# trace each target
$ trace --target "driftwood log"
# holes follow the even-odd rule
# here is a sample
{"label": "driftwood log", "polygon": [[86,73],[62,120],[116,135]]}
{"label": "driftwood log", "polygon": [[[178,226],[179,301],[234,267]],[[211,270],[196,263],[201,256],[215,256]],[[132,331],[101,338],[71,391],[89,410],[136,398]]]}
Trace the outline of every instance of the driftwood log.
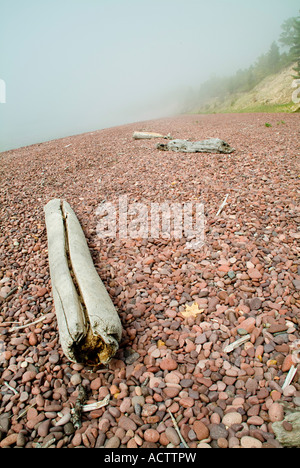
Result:
{"label": "driftwood log", "polygon": [[149,132],[135,131],[133,134],[133,139],[152,139],[156,138],[171,139],[170,135],[165,135],[167,136],[157,133],[153,132]]}
{"label": "driftwood log", "polygon": [[165,144],[160,142],[157,146],[157,149],[166,151],[170,151],[190,153],[220,153],[229,154],[236,150],[232,149],[229,144],[222,140],[213,138],[206,140],[193,142],[186,140],[179,140],[181,139],[172,140]]}
{"label": "driftwood log", "polygon": [[122,331],[120,319],[107,291],[94,266],[86,240],[78,219],[68,203],[58,199],[53,199],[44,208],[48,240],[48,253],[53,296],[58,324],[61,345],[65,354],[71,361],[91,365],[106,364],[114,355],[119,347]]}
{"label": "driftwood log", "polygon": [[286,409],[286,414],[284,420],[279,422],[275,422],[271,425],[277,440],[284,446],[287,447],[295,447],[300,448],[300,408],[294,409]]}

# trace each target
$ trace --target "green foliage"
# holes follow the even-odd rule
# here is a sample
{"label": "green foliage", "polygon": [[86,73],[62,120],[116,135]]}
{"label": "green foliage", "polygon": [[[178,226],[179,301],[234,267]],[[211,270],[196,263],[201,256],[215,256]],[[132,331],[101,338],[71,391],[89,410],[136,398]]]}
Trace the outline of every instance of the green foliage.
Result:
{"label": "green foliage", "polygon": [[287,55],[293,64],[295,61],[297,64],[294,70],[296,73],[295,78],[300,78],[300,16],[294,18],[290,18],[283,23],[282,28],[282,33],[279,40],[283,47],[286,47],[288,50]]}
{"label": "green foliage", "polygon": [[284,47],[288,48],[290,51],[290,49],[293,45],[294,41],[294,25],[295,17],[294,19],[293,17],[288,19],[283,23],[281,27],[282,31],[281,35],[279,39],[279,43]]}
{"label": "green foliage", "polygon": [[[225,113],[223,114],[230,113],[288,113],[295,112],[294,107],[294,103],[291,101],[290,103],[280,104],[261,104],[263,103],[251,104],[246,107],[236,109],[231,107],[225,107],[220,110],[220,108],[218,105],[218,113]],[[216,113],[216,105],[214,109],[213,104],[208,104],[199,110],[195,113],[209,114]]]}
{"label": "green foliage", "polygon": [[300,78],[300,17],[298,17],[298,18],[294,20],[294,32],[295,30],[294,40],[293,44],[290,50],[291,55],[293,59],[297,62],[297,66],[294,69],[296,73],[295,78]]}
{"label": "green foliage", "polygon": [[269,75],[278,73],[279,71],[295,62],[297,63],[295,70],[297,74],[294,78],[300,78],[300,17],[295,18],[290,18],[283,23],[282,28],[282,33],[278,41],[285,50],[282,53],[276,41],[272,43],[267,53],[263,54],[257,58],[256,62],[246,69],[238,70],[234,75],[227,77],[223,77],[213,76],[201,85],[197,93],[194,94],[193,105],[204,106],[214,98],[221,100],[227,96],[232,94],[248,92]]}

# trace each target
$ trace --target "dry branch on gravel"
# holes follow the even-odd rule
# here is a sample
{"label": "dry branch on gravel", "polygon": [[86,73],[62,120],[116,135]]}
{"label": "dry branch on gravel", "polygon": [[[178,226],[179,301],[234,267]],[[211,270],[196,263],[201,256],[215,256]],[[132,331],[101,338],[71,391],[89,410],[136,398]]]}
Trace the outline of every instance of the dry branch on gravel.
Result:
{"label": "dry branch on gravel", "polygon": [[58,323],[61,345],[65,354],[71,361],[95,365],[108,362],[117,351],[122,332],[122,328],[119,316],[95,268],[80,224],[75,214],[67,202],[56,199],[51,201],[44,207],[48,239],[48,252],[53,295]]}
{"label": "dry branch on gravel", "polygon": [[168,139],[172,139],[170,135],[169,134],[167,135],[166,136],[158,133],[152,132],[143,132],[135,131],[133,134],[133,139],[137,139],[135,140],[142,139],[150,139],[159,138]]}

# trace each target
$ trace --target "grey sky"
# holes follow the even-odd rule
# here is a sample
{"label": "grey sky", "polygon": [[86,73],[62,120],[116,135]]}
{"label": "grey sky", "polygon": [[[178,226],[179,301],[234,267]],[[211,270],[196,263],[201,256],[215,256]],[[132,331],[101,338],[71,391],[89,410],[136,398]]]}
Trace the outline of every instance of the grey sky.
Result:
{"label": "grey sky", "polygon": [[247,67],[262,53],[267,51],[272,41],[278,39],[283,21],[292,16],[297,16],[300,0],[158,0],[0,0],[1,27],[0,32],[0,78],[6,82],[6,104],[0,104],[0,151],[25,145],[129,122],[167,115],[177,110],[177,100],[181,90],[201,83],[214,73],[221,75],[233,73],[239,68]]}

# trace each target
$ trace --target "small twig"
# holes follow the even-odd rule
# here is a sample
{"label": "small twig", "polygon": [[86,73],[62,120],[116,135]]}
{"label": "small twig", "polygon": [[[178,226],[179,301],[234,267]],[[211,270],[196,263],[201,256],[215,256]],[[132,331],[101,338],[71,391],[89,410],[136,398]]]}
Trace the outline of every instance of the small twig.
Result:
{"label": "small twig", "polygon": [[293,365],[292,365],[287,375],[284,383],[282,387],[282,390],[289,386],[295,376],[295,375],[297,371],[297,367]]}
{"label": "small twig", "polygon": [[1,297],[1,301],[3,302],[7,300],[10,296],[16,292],[19,288],[20,287],[16,286],[14,287],[3,297]]}
{"label": "small twig", "polygon": [[185,448],[189,448],[182,435],[179,428],[177,423],[173,415],[169,409],[168,410],[168,411],[170,415],[175,429],[179,436],[181,441]]}
{"label": "small twig", "polygon": [[[11,327],[13,328],[9,329],[9,332],[17,331],[31,326],[36,324],[44,320],[49,317],[49,314],[47,314],[36,320],[36,321],[25,324],[26,325]],[[1,323],[0,325],[1,327]]]}
{"label": "small twig", "polygon": [[75,428],[75,429],[79,429],[81,426],[81,420],[82,410],[83,404],[86,399],[86,393],[85,388],[81,385],[79,385],[79,389],[77,398],[75,404],[74,408],[72,408],[71,413],[71,420]]}
{"label": "small twig", "polygon": [[250,334],[248,334],[243,337],[237,340],[225,347],[223,351],[224,353],[228,353],[232,351],[244,343],[250,340],[251,337]]}
{"label": "small twig", "polygon": [[7,299],[19,289],[18,286],[14,286],[16,287],[12,288],[10,292],[6,295],[4,299],[6,300]]}
{"label": "small twig", "polygon": [[41,449],[45,449],[49,448],[52,444],[56,442],[56,438],[53,438],[49,440],[43,444],[37,443],[35,447],[36,448]]}
{"label": "small twig", "polygon": [[11,325],[20,323],[20,324],[23,322],[1,322],[0,325],[0,327],[4,327],[11,326]]}
{"label": "small twig", "polygon": [[9,389],[16,395],[18,395],[18,391],[17,393],[16,389],[11,386],[6,382],[4,382],[4,385]]}
{"label": "small twig", "polygon": [[216,215],[217,216],[219,216],[225,206],[226,205],[229,194],[226,194],[225,198],[218,211]]}
{"label": "small twig", "polygon": [[18,420],[22,418],[23,416],[27,414],[28,410],[36,405],[36,402],[35,402],[31,405],[30,405],[21,412],[16,418],[16,420]]}
{"label": "small twig", "polygon": [[91,411],[96,410],[107,405],[109,405],[108,404],[110,400],[110,394],[109,394],[101,401],[85,405],[81,407],[82,412],[87,412]]}
{"label": "small twig", "polygon": [[151,377],[147,376],[141,385],[141,387],[146,387],[148,385],[150,378]]}

